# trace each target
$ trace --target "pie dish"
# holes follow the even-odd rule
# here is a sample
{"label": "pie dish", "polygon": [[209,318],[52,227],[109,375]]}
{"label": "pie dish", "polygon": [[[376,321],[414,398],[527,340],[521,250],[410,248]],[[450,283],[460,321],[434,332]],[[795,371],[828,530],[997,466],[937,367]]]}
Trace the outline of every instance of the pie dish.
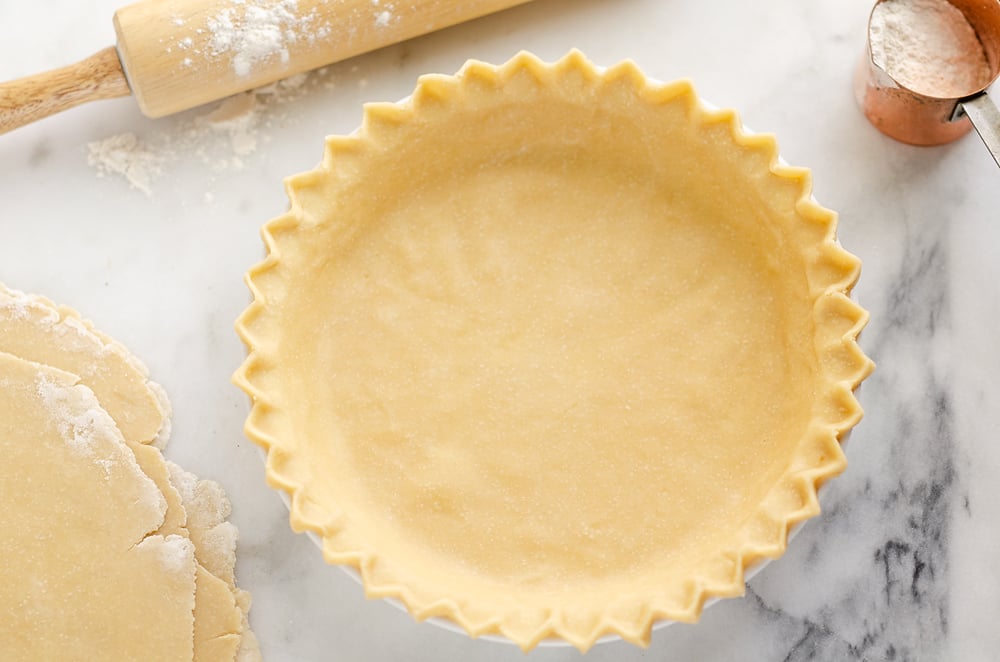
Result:
{"label": "pie dish", "polygon": [[267,257],[246,275],[254,300],[236,323],[249,354],[233,379],[252,399],[245,434],[265,449],[267,482],[291,496],[291,527],[318,535],[327,562],[357,567],[369,596],[398,598],[416,618],[445,617],[475,636],[498,633],[527,649],[554,636],[585,650],[607,633],[644,646],[655,620],[696,621],[707,598],[741,595],[745,568],[785,550],[789,527],[819,513],[816,487],[846,467],[839,441],[863,415],[853,392],[874,366],[855,342],[868,314],[849,298],[861,263],[836,242],[836,215],[812,201],[809,171],[781,164],[773,137],[745,133],[734,111],[706,109],[687,82],[652,84],[631,62],[600,70],[575,51],[550,65],[524,52],[499,67],[471,60],[456,76],[422,76],[412,96],[397,104],[368,104],[358,133],[328,138],[321,166],[286,180],[291,209],[263,227]]}

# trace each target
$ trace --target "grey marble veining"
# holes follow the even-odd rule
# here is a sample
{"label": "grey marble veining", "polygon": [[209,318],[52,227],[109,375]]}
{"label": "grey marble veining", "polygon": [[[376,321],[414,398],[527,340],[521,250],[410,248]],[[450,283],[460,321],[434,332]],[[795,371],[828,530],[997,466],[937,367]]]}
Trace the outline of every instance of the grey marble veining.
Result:
{"label": "grey marble veining", "polygon": [[[421,73],[454,71],[468,58],[500,61],[525,48],[551,60],[576,46],[601,65],[631,57],[655,79],[692,78],[700,94],[717,105],[736,107],[749,127],[775,133],[788,162],[812,168],[818,200],[840,212],[840,240],[865,261],[856,297],[872,314],[861,344],[879,366],[859,393],[867,414],[847,444],[848,470],[821,490],[822,515],[803,526],[785,555],[750,580],[746,597],[715,603],[697,625],[673,625],[657,630],[647,651],[623,643],[599,644],[585,658],[600,661],[994,660],[1000,647],[1000,499],[995,491],[1000,464],[1000,361],[995,334],[1000,325],[1000,174],[974,135],[947,147],[924,149],[897,144],[872,130],[854,105],[850,85],[871,3],[861,0],[694,3],[655,0],[537,0],[518,9],[333,66],[299,100],[263,112],[255,151],[242,157],[242,168],[214,168],[215,160],[233,156],[222,139],[164,162],[148,198],[114,176],[99,178],[87,163],[87,143],[127,130],[148,142],[180,135],[194,113],[157,121],[143,119],[128,99],[85,107],[0,138],[0,281],[73,305],[139,354],[170,393],[176,413],[168,457],[224,485],[234,503],[233,520],[241,528],[239,583],[254,593],[252,620],[267,659],[275,661],[492,661],[525,659],[512,645],[476,641],[414,620],[386,602],[365,600],[361,586],[323,561],[311,541],[290,531],[285,506],[264,483],[260,454],[240,433],[248,403],[228,381],[243,352],[231,324],[249,297],[240,276],[261,254],[258,225],[286,208],[281,177],[312,167],[320,159],[323,135],[350,132],[360,122],[362,102],[403,98]],[[0,80],[64,64],[112,43],[112,0],[85,5],[57,0],[25,6],[0,2]],[[572,648],[541,648],[530,659],[556,661],[580,658]]]}

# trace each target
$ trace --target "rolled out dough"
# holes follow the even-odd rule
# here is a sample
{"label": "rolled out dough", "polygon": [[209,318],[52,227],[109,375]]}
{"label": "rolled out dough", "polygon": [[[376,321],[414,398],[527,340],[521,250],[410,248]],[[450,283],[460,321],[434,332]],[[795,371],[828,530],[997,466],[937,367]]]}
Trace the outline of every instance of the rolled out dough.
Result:
{"label": "rolled out dough", "polygon": [[[194,662],[215,662],[235,659],[248,624],[247,614],[249,599],[235,585],[234,569],[237,532],[232,524],[219,520],[208,526],[199,504],[205,500],[185,502],[171,479],[185,473],[194,484],[205,483],[200,493],[213,488],[225,504],[223,518],[229,515],[229,504],[220,486],[210,481],[201,481],[174,465],[169,469],[158,447],[169,427],[169,403],[162,388],[149,380],[146,367],[118,342],[100,332],[71,309],[57,305],[42,297],[9,289],[0,284],[0,351],[81,375],[81,382],[94,390],[101,406],[105,407],[125,437],[125,441],[143,472],[152,479],[166,501],[165,517],[156,532],[162,536],[178,536],[193,542],[197,562],[194,626]],[[225,534],[224,555],[213,551],[220,545],[207,546],[207,542],[219,538],[218,531]],[[197,508],[193,518],[187,513],[190,506]]]}
{"label": "rolled out dough", "polygon": [[0,352],[0,452],[5,466],[18,468],[0,473],[0,526],[0,602],[4,613],[0,621],[0,659],[10,662],[44,660],[137,660],[173,662],[193,656],[193,623],[196,564],[193,544],[183,536],[154,534],[162,524],[167,503],[153,481],[141,470],[111,417],[99,405],[96,397],[75,375]]}

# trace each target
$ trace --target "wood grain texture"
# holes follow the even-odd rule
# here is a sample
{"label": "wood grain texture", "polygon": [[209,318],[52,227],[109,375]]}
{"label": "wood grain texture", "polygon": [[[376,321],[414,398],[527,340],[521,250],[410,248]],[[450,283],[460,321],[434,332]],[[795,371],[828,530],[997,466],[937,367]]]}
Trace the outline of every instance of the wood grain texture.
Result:
{"label": "wood grain texture", "polygon": [[114,18],[120,56],[143,114],[157,117],[181,111],[414,37],[524,3],[529,0],[355,0],[243,0],[148,0],[119,9]]}
{"label": "wood grain texture", "polygon": [[80,62],[39,74],[0,84],[0,134],[87,102],[130,95],[130,89],[114,47],[109,47]]}

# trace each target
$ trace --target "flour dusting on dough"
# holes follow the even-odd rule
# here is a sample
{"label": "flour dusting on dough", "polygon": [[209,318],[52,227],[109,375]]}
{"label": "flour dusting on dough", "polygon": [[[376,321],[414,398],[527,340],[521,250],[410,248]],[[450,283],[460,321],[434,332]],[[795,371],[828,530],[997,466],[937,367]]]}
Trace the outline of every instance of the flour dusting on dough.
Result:
{"label": "flour dusting on dough", "polygon": [[95,441],[99,439],[114,439],[119,435],[116,425],[109,415],[98,406],[96,399],[92,395],[88,399],[88,407],[81,411],[79,407],[79,397],[73,390],[85,390],[89,395],[89,389],[81,385],[67,387],[54,383],[46,375],[39,373],[37,381],[37,391],[49,414],[51,420],[56,422],[60,433],[69,446],[79,452],[89,454],[93,452]]}
{"label": "flour dusting on dough", "polygon": [[155,548],[166,572],[171,573],[186,574],[190,573],[193,567],[195,547],[190,540],[179,535],[173,534],[165,537],[157,535],[150,535],[143,539],[136,547],[145,548],[151,547]]}
{"label": "flour dusting on dough", "polygon": [[204,529],[210,529],[224,523],[231,513],[231,504],[222,487],[216,481],[199,479],[195,474],[187,471],[175,463],[168,460],[167,465],[170,475],[171,482],[177,490],[189,511],[188,527],[196,527]]}
{"label": "flour dusting on dough", "polygon": [[[109,497],[123,487],[131,490],[119,507],[104,510],[115,524],[124,526],[129,518],[146,512],[150,520],[141,522],[118,549],[145,557],[139,564],[151,567],[154,582],[166,577],[165,584],[191,605],[179,620],[206,617],[211,625],[195,628],[194,645],[195,659],[223,659],[204,650],[218,651],[222,636],[233,656],[244,650],[256,650],[255,638],[248,628],[249,595],[234,585],[236,529],[231,523],[218,520],[229,515],[230,505],[221,487],[212,481],[202,481],[175,466],[181,489],[190,500],[195,517],[187,517],[185,504],[170,483],[169,470],[160,454],[140,443],[152,434],[152,425],[140,425],[140,435],[133,424],[144,405],[156,410],[161,427],[153,443],[164,441],[169,432],[170,404],[162,387],[148,380],[145,366],[116,341],[100,332],[74,311],[38,296],[0,286],[0,403],[18,416],[23,410],[33,423],[22,447],[44,446],[56,450],[59,467],[77,464],[87,467],[87,479]],[[28,485],[54,489],[57,497],[75,500],[82,496],[53,474],[45,474]],[[194,592],[184,592],[196,575],[222,589],[199,594],[200,608],[194,604]],[[205,547],[205,556],[224,571],[217,575],[197,566],[199,544]],[[189,539],[185,521],[211,523],[206,531],[195,530]],[[112,407],[106,411],[92,388],[106,396]],[[5,403],[8,398],[32,403],[12,409]],[[143,586],[130,584],[121,594],[142,593]],[[19,382],[3,372],[26,371]],[[115,581],[113,574],[100,573],[98,581]],[[118,426],[134,430],[127,442]],[[22,472],[36,463],[18,462]],[[152,399],[137,397],[145,387]],[[112,385],[105,383],[116,374],[121,379]],[[101,380],[89,381],[87,375],[101,375]],[[219,532],[226,532],[224,543],[217,540]],[[173,606],[180,603],[164,593]],[[34,518],[43,527],[48,519]],[[17,429],[29,430],[26,424],[18,424]],[[225,584],[233,594],[227,600]]]}
{"label": "flour dusting on dough", "polygon": [[[40,316],[44,316],[44,323],[50,328],[54,336],[58,337],[61,345],[67,349],[76,352],[88,352],[95,351],[90,331],[81,319],[71,316],[60,316],[58,311],[37,300],[33,305],[37,310]],[[102,367],[95,363],[87,369],[79,370],[81,378],[92,375]],[[108,354],[111,350],[109,345],[100,344],[96,350],[96,356],[100,358]]]}
{"label": "flour dusting on dough", "polygon": [[52,327],[58,324],[60,319],[57,311],[52,307],[46,305],[44,300],[38,296],[20,291],[6,288],[0,283],[0,311],[4,312],[11,319],[18,321],[28,321],[34,313],[38,323],[47,327]]}
{"label": "flour dusting on dough", "polygon": [[167,465],[172,483],[180,495],[188,516],[187,526],[196,545],[198,561],[214,575],[235,587],[234,571],[239,530],[227,520],[231,512],[231,505],[221,486],[214,481],[201,479],[172,462],[168,460]]}
{"label": "flour dusting on dough", "polygon": [[0,297],[0,311],[6,311],[12,319],[22,321],[29,319],[29,305],[32,301],[31,297],[23,292],[11,290],[8,297]]}
{"label": "flour dusting on dough", "polygon": [[165,390],[159,383],[147,380],[146,385],[156,398],[163,413],[163,420],[160,429],[155,438],[151,441],[152,445],[162,451],[166,446],[170,438],[172,430],[172,406]]}

